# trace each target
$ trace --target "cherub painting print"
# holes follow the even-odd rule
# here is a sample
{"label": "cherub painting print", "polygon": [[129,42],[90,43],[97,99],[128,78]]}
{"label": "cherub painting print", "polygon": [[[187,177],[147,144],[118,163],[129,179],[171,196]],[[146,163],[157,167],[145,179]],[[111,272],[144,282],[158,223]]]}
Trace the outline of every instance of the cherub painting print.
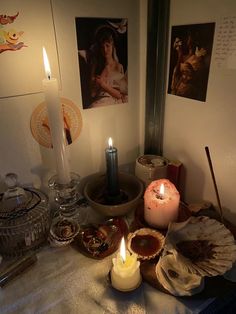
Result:
{"label": "cherub painting print", "polygon": [[204,24],[199,24],[175,26],[172,27],[170,63],[168,93],[171,94],[196,100],[206,102],[206,97],[208,80],[214,33],[215,23],[206,23]]}

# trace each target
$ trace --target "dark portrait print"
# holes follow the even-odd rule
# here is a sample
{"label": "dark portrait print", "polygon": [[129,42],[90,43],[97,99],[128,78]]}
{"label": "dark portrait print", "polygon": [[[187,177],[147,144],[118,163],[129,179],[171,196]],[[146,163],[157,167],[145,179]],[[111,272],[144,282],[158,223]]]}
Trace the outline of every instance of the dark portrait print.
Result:
{"label": "dark portrait print", "polygon": [[215,23],[206,23],[204,24],[199,24],[175,26],[172,27],[171,41],[170,66],[169,74],[168,93],[179,96],[193,99],[201,101],[206,101],[206,97],[208,80],[210,65],[213,42]]}
{"label": "dark portrait print", "polygon": [[127,19],[123,18],[116,19],[112,18],[75,18],[76,28],[78,53],[80,72],[81,88],[83,107],[84,109],[95,108],[114,104],[127,103],[128,101],[128,79],[127,56],[127,41],[128,23]]}

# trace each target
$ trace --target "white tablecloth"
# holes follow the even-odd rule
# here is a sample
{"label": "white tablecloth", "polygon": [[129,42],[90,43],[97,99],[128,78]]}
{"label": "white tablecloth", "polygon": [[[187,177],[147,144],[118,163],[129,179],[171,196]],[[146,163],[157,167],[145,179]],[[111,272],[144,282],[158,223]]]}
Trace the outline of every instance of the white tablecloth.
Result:
{"label": "white tablecloth", "polygon": [[41,249],[37,254],[38,260],[36,264],[4,287],[0,289],[0,314],[16,313],[39,314],[39,313],[72,314],[76,313],[87,314],[116,314],[142,314],[147,313],[149,314],[198,313],[212,301],[212,299],[204,300],[194,300],[177,298],[163,293],[153,288],[149,284],[144,283],[135,291],[128,293],[118,292],[111,287],[107,278],[111,265],[112,255],[102,260],[95,260],[84,256],[78,252],[75,248],[70,246],[62,248],[54,248],[46,247]]}

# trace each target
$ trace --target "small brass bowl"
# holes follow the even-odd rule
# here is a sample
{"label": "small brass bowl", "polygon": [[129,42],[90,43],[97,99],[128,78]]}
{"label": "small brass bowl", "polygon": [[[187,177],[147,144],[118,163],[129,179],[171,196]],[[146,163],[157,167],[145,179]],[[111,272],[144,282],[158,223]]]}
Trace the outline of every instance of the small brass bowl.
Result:
{"label": "small brass bowl", "polygon": [[140,199],[143,195],[144,189],[144,183],[135,176],[131,174],[125,173],[119,173],[119,183],[121,192],[127,197],[121,203],[113,205],[108,204],[104,202],[104,198],[106,194],[106,175],[100,173],[91,177],[89,181],[85,184],[84,191],[84,195],[92,208],[101,214],[109,217],[122,216],[127,214],[136,208],[138,204]]}

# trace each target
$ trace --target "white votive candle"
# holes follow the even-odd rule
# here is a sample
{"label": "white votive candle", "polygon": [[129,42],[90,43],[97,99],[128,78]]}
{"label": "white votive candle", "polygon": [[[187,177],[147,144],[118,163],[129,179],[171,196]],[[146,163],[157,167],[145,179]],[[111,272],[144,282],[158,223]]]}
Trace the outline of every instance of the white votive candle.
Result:
{"label": "white votive candle", "polygon": [[173,184],[167,179],[159,179],[161,180],[156,180],[150,183],[146,190],[144,194],[144,219],[149,225],[154,227],[163,229],[167,228],[170,222],[174,222],[178,219],[179,209],[180,195],[176,188],[174,184]]}
{"label": "white votive candle", "polygon": [[125,249],[125,245],[124,238],[122,238],[120,249],[120,251],[117,255],[115,259],[114,257],[112,261],[113,262],[113,266],[111,272],[111,282],[112,286],[118,290],[123,291],[130,291],[138,287],[141,281],[140,268],[140,263],[137,259],[137,254],[131,254]]}

